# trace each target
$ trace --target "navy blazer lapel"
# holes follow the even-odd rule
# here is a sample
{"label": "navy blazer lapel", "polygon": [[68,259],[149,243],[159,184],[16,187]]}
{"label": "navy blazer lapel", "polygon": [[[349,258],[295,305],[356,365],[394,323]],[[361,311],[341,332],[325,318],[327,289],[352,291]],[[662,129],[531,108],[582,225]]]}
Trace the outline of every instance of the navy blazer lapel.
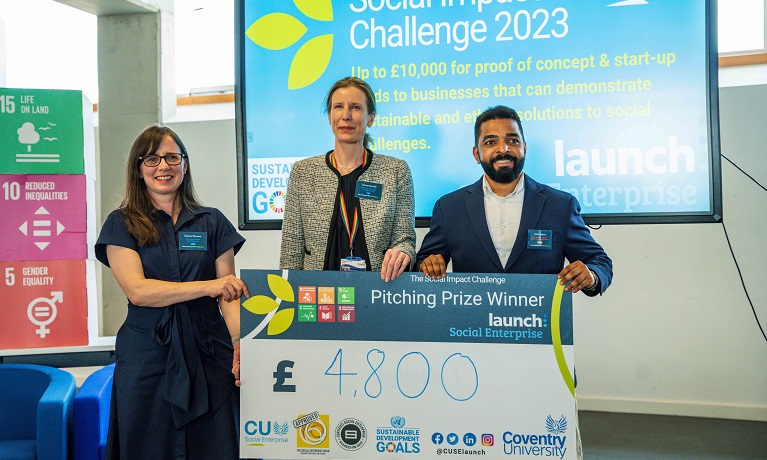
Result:
{"label": "navy blazer lapel", "polygon": [[498,270],[504,270],[492,240],[487,224],[487,220],[484,205],[484,193],[482,187],[482,179],[481,179],[467,189],[467,195],[464,200],[467,212],[475,232],[488,255],[493,262],[498,268]]}
{"label": "navy blazer lapel", "polygon": [[522,214],[521,214],[519,231],[504,271],[507,271],[521,254],[527,245],[528,239],[528,229],[534,229],[543,209],[546,199],[539,184],[525,174],[525,189],[524,193]]}

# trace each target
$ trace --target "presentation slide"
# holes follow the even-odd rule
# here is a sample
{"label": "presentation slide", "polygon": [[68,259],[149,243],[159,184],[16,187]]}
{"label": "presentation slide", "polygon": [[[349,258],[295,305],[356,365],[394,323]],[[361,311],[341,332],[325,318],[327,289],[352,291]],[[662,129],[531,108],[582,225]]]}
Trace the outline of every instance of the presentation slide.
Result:
{"label": "presentation slide", "polygon": [[426,223],[438,197],[481,178],[482,170],[472,156],[475,116],[498,103],[516,109],[522,119],[527,150],[525,172],[538,181],[576,196],[589,223],[712,222],[721,216],[715,46],[712,42],[714,2],[695,0],[664,2],[653,0],[596,1],[546,0],[301,0],[273,2],[239,1],[238,131],[242,170],[240,179],[241,223],[242,228],[279,228],[291,165],[300,159],[332,151],[334,141],[324,108],[325,95],[334,82],[349,75],[365,79],[376,93],[377,109],[370,150],[406,160],[413,174],[418,223]]}

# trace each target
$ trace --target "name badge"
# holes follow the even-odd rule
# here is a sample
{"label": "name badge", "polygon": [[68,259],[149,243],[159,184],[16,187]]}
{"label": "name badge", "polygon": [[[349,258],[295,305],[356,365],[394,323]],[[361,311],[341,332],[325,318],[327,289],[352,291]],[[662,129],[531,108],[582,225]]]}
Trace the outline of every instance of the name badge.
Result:
{"label": "name badge", "polygon": [[207,232],[179,232],[178,236],[179,240],[179,250],[192,250],[203,251],[207,250]]}
{"label": "name badge", "polygon": [[355,197],[362,199],[367,199],[371,200],[380,201],[382,196],[382,184],[370,182],[362,181],[358,180],[356,183],[355,192]]}
{"label": "name badge", "polygon": [[340,271],[366,271],[366,264],[364,259],[357,257],[351,256],[353,257],[342,258]]}
{"label": "name badge", "polygon": [[552,250],[552,230],[537,230],[530,229],[528,232],[528,240],[527,249],[543,249]]}

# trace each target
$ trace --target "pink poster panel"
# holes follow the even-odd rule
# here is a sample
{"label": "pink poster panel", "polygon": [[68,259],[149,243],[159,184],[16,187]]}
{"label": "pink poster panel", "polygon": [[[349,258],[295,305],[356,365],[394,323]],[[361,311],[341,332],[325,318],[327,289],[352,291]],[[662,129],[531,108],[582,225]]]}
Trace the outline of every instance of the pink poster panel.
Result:
{"label": "pink poster panel", "polygon": [[0,233],[4,236],[0,242],[0,261],[22,260],[87,259],[86,208],[86,179],[84,175],[0,175]]}
{"label": "pink poster panel", "polygon": [[87,322],[86,272],[85,260],[58,260],[56,261],[30,261],[0,262],[0,268],[3,279],[0,285],[0,329],[0,349],[38,348],[88,345]]}

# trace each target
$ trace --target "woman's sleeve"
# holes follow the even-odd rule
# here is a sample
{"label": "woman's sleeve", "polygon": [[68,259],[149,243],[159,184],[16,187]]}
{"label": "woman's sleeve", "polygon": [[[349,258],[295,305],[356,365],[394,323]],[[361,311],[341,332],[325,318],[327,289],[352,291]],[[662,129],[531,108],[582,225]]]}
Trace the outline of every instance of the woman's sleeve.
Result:
{"label": "woman's sleeve", "polygon": [[415,261],[415,243],[416,239],[414,209],[414,193],[412,176],[409,167],[405,161],[400,160],[396,181],[397,192],[394,228],[392,235],[392,248],[397,248],[406,253],[410,256],[410,268],[412,268]]}
{"label": "woman's sleeve", "polygon": [[103,226],[95,245],[95,254],[97,259],[109,268],[106,247],[110,245],[128,248],[138,252],[138,241],[128,231],[125,222],[124,214],[118,210],[114,210],[107,218]]}
{"label": "woman's sleeve", "polygon": [[295,163],[290,173],[285,203],[285,211],[282,226],[282,233],[280,261],[280,269],[297,270],[303,269],[304,265],[304,258],[305,244],[302,221],[301,198],[300,200],[299,191],[303,177],[300,172],[300,163]]}
{"label": "woman's sleeve", "polygon": [[232,247],[236,255],[246,240],[241,234],[239,234],[233,225],[220,210],[213,208],[212,216],[214,216],[214,221],[215,235],[212,242],[213,246],[213,254],[216,259]]}

